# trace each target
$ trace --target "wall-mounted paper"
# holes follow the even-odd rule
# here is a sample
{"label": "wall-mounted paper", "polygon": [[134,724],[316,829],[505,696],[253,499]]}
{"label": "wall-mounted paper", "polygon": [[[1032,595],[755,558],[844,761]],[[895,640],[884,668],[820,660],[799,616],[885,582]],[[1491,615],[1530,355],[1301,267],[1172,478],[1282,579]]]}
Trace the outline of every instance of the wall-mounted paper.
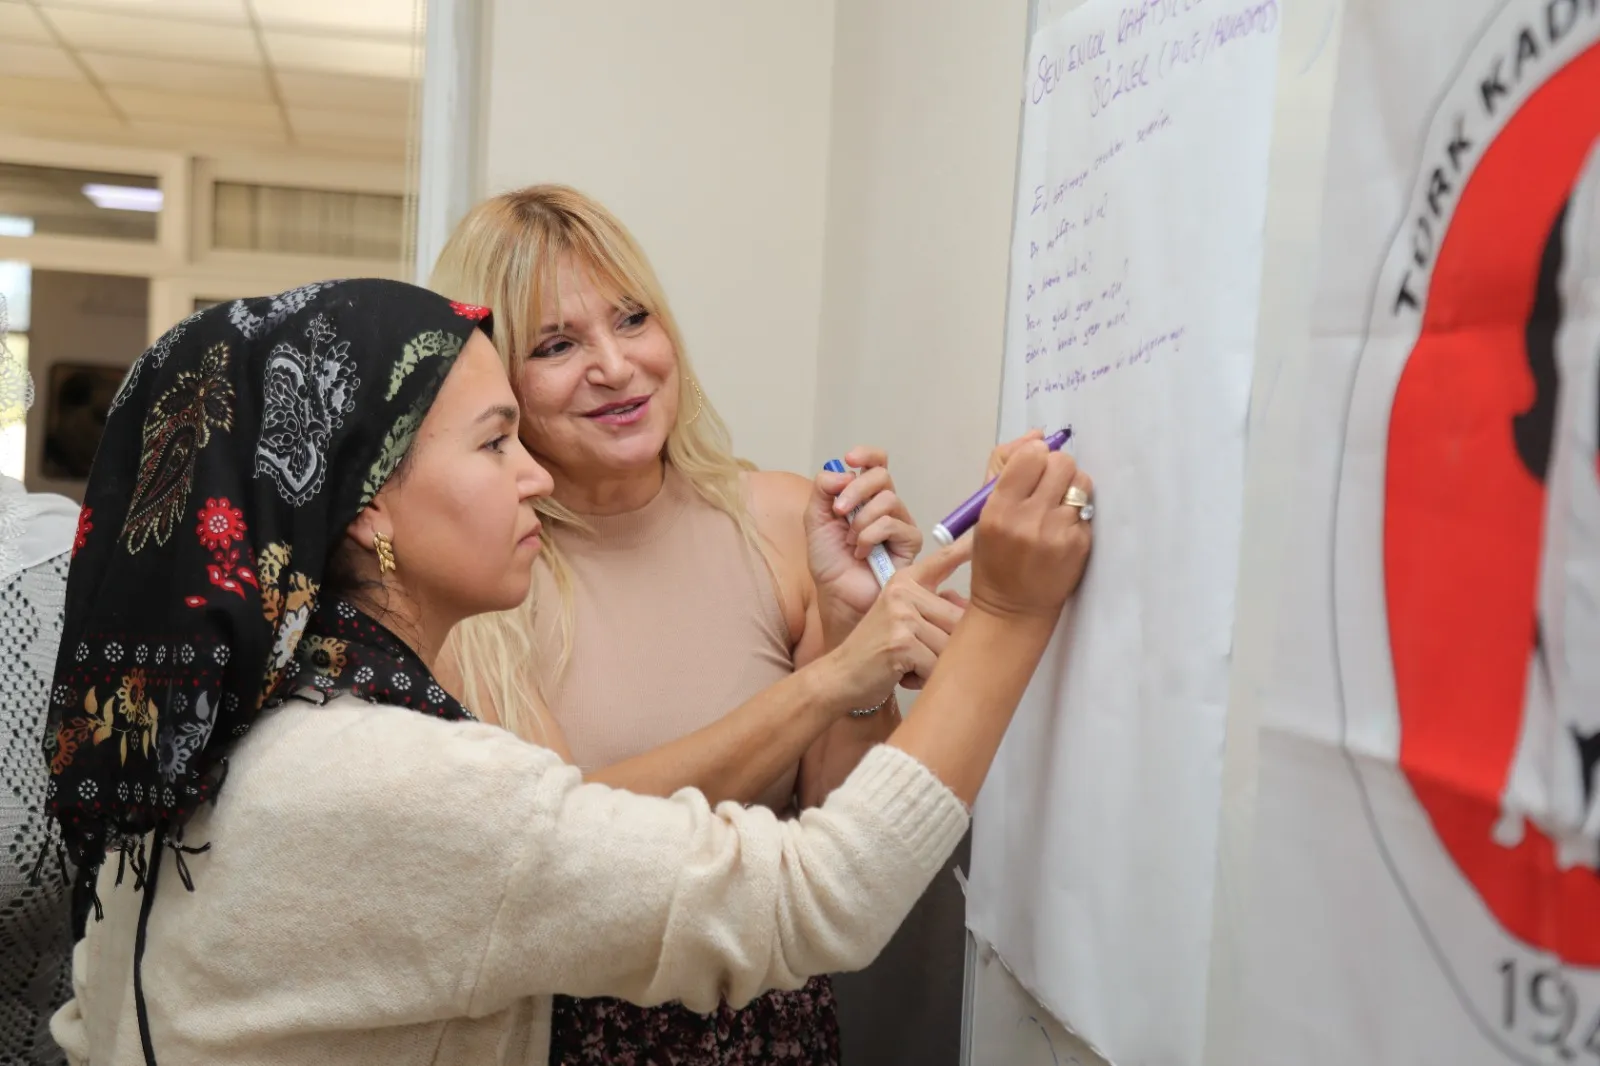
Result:
{"label": "wall-mounted paper", "polygon": [[1123,4],[1093,0],[1035,35],[1029,60],[1005,352],[1001,437],[1072,424],[1074,453],[1097,482],[1095,554],[1076,604],[1026,696],[977,808],[968,921],[1050,1011],[1117,1063],[1197,1064],[1202,1050],[1229,652],[1241,519],[1246,422],[1257,312],[1280,8],[1275,1],[1167,0]]}

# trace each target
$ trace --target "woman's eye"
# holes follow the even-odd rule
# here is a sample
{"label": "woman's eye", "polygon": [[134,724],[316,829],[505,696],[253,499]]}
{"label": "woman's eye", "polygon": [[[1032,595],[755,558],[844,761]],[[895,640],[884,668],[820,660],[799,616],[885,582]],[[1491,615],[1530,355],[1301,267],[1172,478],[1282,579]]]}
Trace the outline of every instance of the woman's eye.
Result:
{"label": "woman's eye", "polygon": [[563,338],[548,341],[534,349],[530,354],[529,359],[546,358],[563,355],[573,347],[572,342]]}
{"label": "woman's eye", "polygon": [[630,330],[637,329],[643,326],[650,316],[650,312],[643,310],[638,310],[624,317],[621,322],[621,328],[625,330]]}
{"label": "woman's eye", "polygon": [[503,452],[505,442],[509,439],[508,435],[503,434],[493,439],[485,444],[486,448],[497,453]]}

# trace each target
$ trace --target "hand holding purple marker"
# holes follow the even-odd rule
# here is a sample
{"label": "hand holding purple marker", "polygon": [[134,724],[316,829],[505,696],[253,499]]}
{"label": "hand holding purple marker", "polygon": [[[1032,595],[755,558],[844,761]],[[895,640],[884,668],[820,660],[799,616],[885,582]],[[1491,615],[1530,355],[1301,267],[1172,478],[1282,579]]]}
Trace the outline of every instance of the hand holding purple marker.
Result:
{"label": "hand holding purple marker", "polygon": [[[975,525],[998,479],[990,481],[931,530],[931,538],[942,547],[950,545]],[[1046,438],[1045,443],[1049,451],[1057,451],[1072,437],[1072,429],[1068,427]]]}

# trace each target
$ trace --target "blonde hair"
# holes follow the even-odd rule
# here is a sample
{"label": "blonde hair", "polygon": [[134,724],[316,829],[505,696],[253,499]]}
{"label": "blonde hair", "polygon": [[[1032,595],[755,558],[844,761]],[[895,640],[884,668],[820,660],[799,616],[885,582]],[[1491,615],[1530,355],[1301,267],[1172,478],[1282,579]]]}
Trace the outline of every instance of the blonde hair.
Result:
{"label": "blonde hair", "polygon": [[[449,298],[493,309],[493,339],[516,389],[522,357],[532,349],[549,295],[559,300],[558,268],[564,258],[575,259],[614,300],[649,312],[664,329],[677,357],[679,400],[677,419],[667,438],[663,456],[707,503],[730,516],[751,545],[766,559],[744,499],[740,476],[754,466],[735,457],[726,425],[703,395],[661,286],[642,249],[621,222],[597,202],[569,186],[537,185],[505,193],[476,205],[457,225],[434,267],[428,286]],[[541,555],[551,571],[558,596],[559,653],[554,663],[540,662],[535,647],[536,626],[547,608],[532,589],[520,608],[473,617],[458,625],[450,641],[467,697],[493,701],[504,727],[529,740],[546,740],[542,711],[572,656],[575,624],[571,572],[560,548],[562,530],[585,527],[580,516],[547,496],[535,504],[547,530]]]}

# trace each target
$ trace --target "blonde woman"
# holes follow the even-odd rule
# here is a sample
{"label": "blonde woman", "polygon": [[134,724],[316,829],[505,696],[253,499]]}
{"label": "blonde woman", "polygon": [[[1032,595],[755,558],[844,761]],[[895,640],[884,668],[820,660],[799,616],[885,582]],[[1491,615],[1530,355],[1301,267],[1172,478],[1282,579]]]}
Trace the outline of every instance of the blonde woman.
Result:
{"label": "blonde woman", "polygon": [[[571,188],[545,185],[507,193],[477,206],[457,227],[435,267],[431,286],[448,297],[493,308],[495,341],[519,397],[523,442],[555,479],[555,494],[537,503],[548,537],[532,593],[520,610],[473,620],[458,629],[446,675],[478,709],[520,735],[556,749],[594,781],[658,796],[694,786],[710,799],[766,805],[782,816],[819,803],[899,721],[890,683],[881,702],[840,714],[773,686],[844,639],[877,598],[878,585],[863,560],[871,546],[884,543],[900,566],[915,556],[923,540],[894,491],[883,453],[862,447],[844,457],[863,474],[817,477],[756,470],[735,457],[724,425],[696,380],[671,311],[646,257],[623,225],[599,204]],[[610,1000],[557,1001],[552,1062],[611,1062],[648,1047],[662,1061],[688,1063],[837,1062],[838,1028],[830,983],[819,977],[798,992],[766,995],[744,1011],[698,1016],[675,1004],[648,1010]],[[960,616],[954,603],[927,641],[937,648]],[[916,683],[934,664],[907,659],[900,665]]]}

